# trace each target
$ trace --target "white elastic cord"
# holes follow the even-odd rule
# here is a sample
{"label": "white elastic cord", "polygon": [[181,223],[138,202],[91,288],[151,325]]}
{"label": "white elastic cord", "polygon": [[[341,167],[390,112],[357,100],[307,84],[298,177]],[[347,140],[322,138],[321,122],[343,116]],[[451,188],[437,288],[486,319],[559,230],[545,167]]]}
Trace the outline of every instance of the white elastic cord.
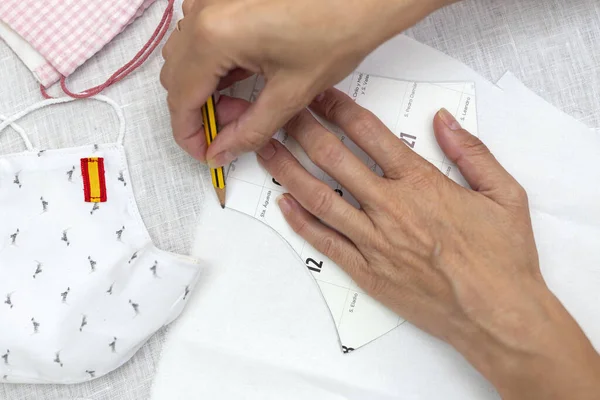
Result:
{"label": "white elastic cord", "polygon": [[[47,99],[31,105],[23,110],[11,116],[0,123],[0,133],[8,126],[11,125],[16,121],[22,118],[30,113],[45,107],[53,105],[71,102],[77,100],[77,99],[70,97],[61,97],[57,98]],[[116,143],[123,144],[125,133],[125,119],[122,110],[118,104],[108,97],[101,95],[97,95],[88,99],[94,99],[109,104],[116,112],[119,122],[119,131]],[[28,150],[32,150],[33,147],[26,133],[21,128],[21,132],[15,128],[19,133],[27,146]]]}
{"label": "white elastic cord", "polygon": [[[10,125],[21,137],[24,142],[27,149],[28,150],[33,150],[33,146],[27,134],[22,127],[15,123],[10,123]],[[9,118],[5,116],[0,114],[0,121],[3,121],[8,119]]]}
{"label": "white elastic cord", "polygon": [[121,107],[113,100],[103,95],[97,95],[90,98],[95,99],[106,103],[113,107],[114,110],[117,115],[119,122],[119,130],[117,139],[117,143],[121,145],[123,144],[126,130],[126,123],[124,115]]}

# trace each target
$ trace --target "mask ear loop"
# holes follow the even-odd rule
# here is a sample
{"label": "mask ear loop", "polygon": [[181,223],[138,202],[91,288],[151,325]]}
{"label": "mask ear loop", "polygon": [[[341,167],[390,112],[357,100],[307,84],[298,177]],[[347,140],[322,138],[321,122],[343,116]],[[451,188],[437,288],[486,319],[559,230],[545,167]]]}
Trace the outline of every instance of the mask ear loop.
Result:
{"label": "mask ear loop", "polygon": [[[27,149],[28,150],[33,152],[34,148],[29,138],[29,137],[23,128],[19,125],[13,122],[9,124],[21,137]],[[2,122],[9,119],[5,116],[0,114],[0,122]]]}
{"label": "mask ear loop", "polygon": [[126,122],[123,111],[119,104],[118,104],[113,100],[103,95],[96,95],[96,96],[89,98],[101,101],[111,106],[114,110],[116,114],[119,121],[119,130],[117,140],[117,144],[122,145],[124,141],[126,130]]}
{"label": "mask ear loop", "polygon": [[[68,97],[62,97],[47,99],[33,104],[5,119],[0,124],[0,132],[10,125],[20,134],[28,150],[35,150],[28,136],[20,126],[14,124],[14,122],[37,110],[53,105],[66,103],[76,101],[76,98]],[[119,130],[117,140],[117,144],[122,145],[124,140],[126,124],[123,112],[120,106],[113,100],[103,95],[97,95],[89,99],[103,102],[111,106],[117,115],[119,122]]]}

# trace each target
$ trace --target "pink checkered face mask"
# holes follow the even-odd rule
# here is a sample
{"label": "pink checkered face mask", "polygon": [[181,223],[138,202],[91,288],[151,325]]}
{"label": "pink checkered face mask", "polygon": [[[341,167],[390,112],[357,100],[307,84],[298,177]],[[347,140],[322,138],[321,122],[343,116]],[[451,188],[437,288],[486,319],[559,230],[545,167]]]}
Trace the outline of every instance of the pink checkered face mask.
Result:
{"label": "pink checkered face mask", "polygon": [[[150,6],[156,0],[0,0],[0,36],[20,58],[44,88],[61,80],[65,89],[64,80],[86,61],[111,41]],[[173,0],[168,0],[167,10],[151,39],[133,59],[101,85],[83,92],[81,97],[88,97],[97,93],[107,86],[121,79],[142,63],[154,49],[168,28],[173,12]]]}

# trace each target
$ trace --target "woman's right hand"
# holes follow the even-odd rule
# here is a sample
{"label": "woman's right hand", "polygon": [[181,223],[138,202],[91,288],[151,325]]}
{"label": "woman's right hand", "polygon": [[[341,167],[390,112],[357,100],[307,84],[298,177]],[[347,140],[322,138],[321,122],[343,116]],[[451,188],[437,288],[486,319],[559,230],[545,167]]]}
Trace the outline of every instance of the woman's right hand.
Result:
{"label": "woman's right hand", "polygon": [[[389,38],[409,27],[434,10],[454,0],[185,0],[184,5],[184,19],[180,22],[181,31],[174,31],[164,48],[165,63],[161,73],[161,82],[167,90],[173,131],[176,142],[199,161],[208,160],[212,167],[225,165],[244,152],[255,150],[267,142],[277,129],[303,108],[317,95],[349,74],[369,52]],[[234,121],[223,128],[208,151],[202,129],[201,107],[217,87],[224,87],[253,73],[262,74],[268,83],[255,103]]]}

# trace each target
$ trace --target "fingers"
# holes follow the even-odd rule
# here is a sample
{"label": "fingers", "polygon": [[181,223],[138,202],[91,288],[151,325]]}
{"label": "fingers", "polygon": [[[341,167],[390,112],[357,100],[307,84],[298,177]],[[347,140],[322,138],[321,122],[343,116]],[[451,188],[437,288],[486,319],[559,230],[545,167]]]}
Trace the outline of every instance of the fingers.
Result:
{"label": "fingers", "polygon": [[[177,29],[173,29],[161,51],[162,56],[165,60],[169,59],[172,55],[174,51],[177,42],[177,38],[181,36],[181,32]],[[176,22],[176,26],[183,30],[183,27],[188,23],[184,19],[180,19],[180,20]],[[164,84],[163,82],[163,86],[165,86]]]}
{"label": "fingers", "polygon": [[221,95],[218,100],[216,108],[217,118],[218,122],[223,125],[228,124],[240,117],[249,107],[251,104],[247,101],[242,99]]}
{"label": "fingers", "polygon": [[353,243],[341,234],[326,226],[306,210],[289,194],[284,194],[277,199],[277,203],[290,227],[318,251],[346,270],[350,275],[358,281],[361,274],[365,270],[367,263],[363,256]]}
{"label": "fingers", "polygon": [[410,169],[416,164],[421,162],[420,158],[388,129],[378,118],[369,111],[358,105],[349,97],[339,90],[332,88],[317,96],[310,106],[313,111],[341,128],[351,140],[361,148],[380,166],[387,177],[395,179],[400,178],[405,170]]}
{"label": "fingers", "polygon": [[363,242],[365,237],[369,236],[373,227],[371,221],[362,211],[355,208],[343,199],[327,185],[314,177],[306,171],[294,157],[281,143],[273,139],[258,151],[258,160],[272,176],[288,190],[306,210],[346,236],[355,243]]}
{"label": "fingers", "polygon": [[240,68],[236,68],[230,72],[224,77],[220,81],[217,90],[222,90],[228,87],[237,82],[245,79],[253,75],[253,73],[249,71]]}
{"label": "fingers", "polygon": [[181,31],[174,30],[163,50],[165,60],[160,77],[161,83],[168,92],[167,101],[170,113],[173,133],[176,142],[198,161],[205,161],[206,148],[203,137],[201,107],[216,88],[221,77],[223,58],[216,56],[206,58],[205,54],[211,54],[214,46],[206,43],[200,45],[203,39],[198,37],[195,27],[199,22],[195,15],[190,15],[180,21]]}
{"label": "fingers", "polygon": [[185,16],[189,14],[192,10],[195,2],[197,1],[195,0],[184,0],[182,6],[183,15]]}
{"label": "fingers", "polygon": [[[176,142],[189,152],[190,148],[184,144],[191,142],[195,142],[194,137],[205,135],[202,131],[202,123],[201,108],[208,98],[213,92],[217,86],[219,79],[218,75],[210,74],[217,69],[207,65],[201,65],[194,68],[189,67],[183,68],[178,68],[177,73],[170,71],[171,75],[170,82],[167,87],[168,91],[167,102],[169,108],[173,133]],[[205,153],[199,153],[194,149],[189,153],[195,158],[201,161],[205,161]],[[167,62],[163,69],[169,72],[169,66]],[[202,79],[197,79],[198,75],[206,77]]]}
{"label": "fingers", "polygon": [[169,58],[173,54],[177,37],[181,35],[181,32],[188,23],[185,19],[185,17],[191,13],[193,7],[197,0],[185,0],[182,5],[182,10],[184,18],[182,18],[176,21],[175,25],[175,29],[173,29],[168,39],[162,49],[162,55],[165,60]]}
{"label": "fingers", "polygon": [[285,125],[286,130],[301,146],[312,161],[351,193],[362,206],[377,198],[379,191],[379,182],[381,178],[374,173],[334,135],[326,129],[305,109],[298,114]]}
{"label": "fingers", "polygon": [[481,193],[502,205],[527,205],[526,192],[522,187],[500,164],[485,145],[479,139],[460,127],[460,125],[446,109],[441,109],[434,118],[434,129],[438,143],[446,155],[459,169],[461,173],[473,190]]}
{"label": "fingers", "polygon": [[238,120],[224,128],[210,147],[207,153],[207,157],[210,167],[216,167],[226,165],[242,153],[257,150],[267,143],[274,133],[299,111],[308,104],[310,97],[301,87],[307,83],[302,80],[290,78],[276,77],[268,82],[256,101]]}
{"label": "fingers", "polygon": [[[221,96],[216,106],[217,119],[220,124],[227,124],[235,120],[246,111],[250,104],[246,101],[241,99],[233,98],[226,96]],[[197,160],[204,161],[207,147],[205,135],[202,129],[197,134],[184,138],[175,137],[176,142],[189,154]]]}

